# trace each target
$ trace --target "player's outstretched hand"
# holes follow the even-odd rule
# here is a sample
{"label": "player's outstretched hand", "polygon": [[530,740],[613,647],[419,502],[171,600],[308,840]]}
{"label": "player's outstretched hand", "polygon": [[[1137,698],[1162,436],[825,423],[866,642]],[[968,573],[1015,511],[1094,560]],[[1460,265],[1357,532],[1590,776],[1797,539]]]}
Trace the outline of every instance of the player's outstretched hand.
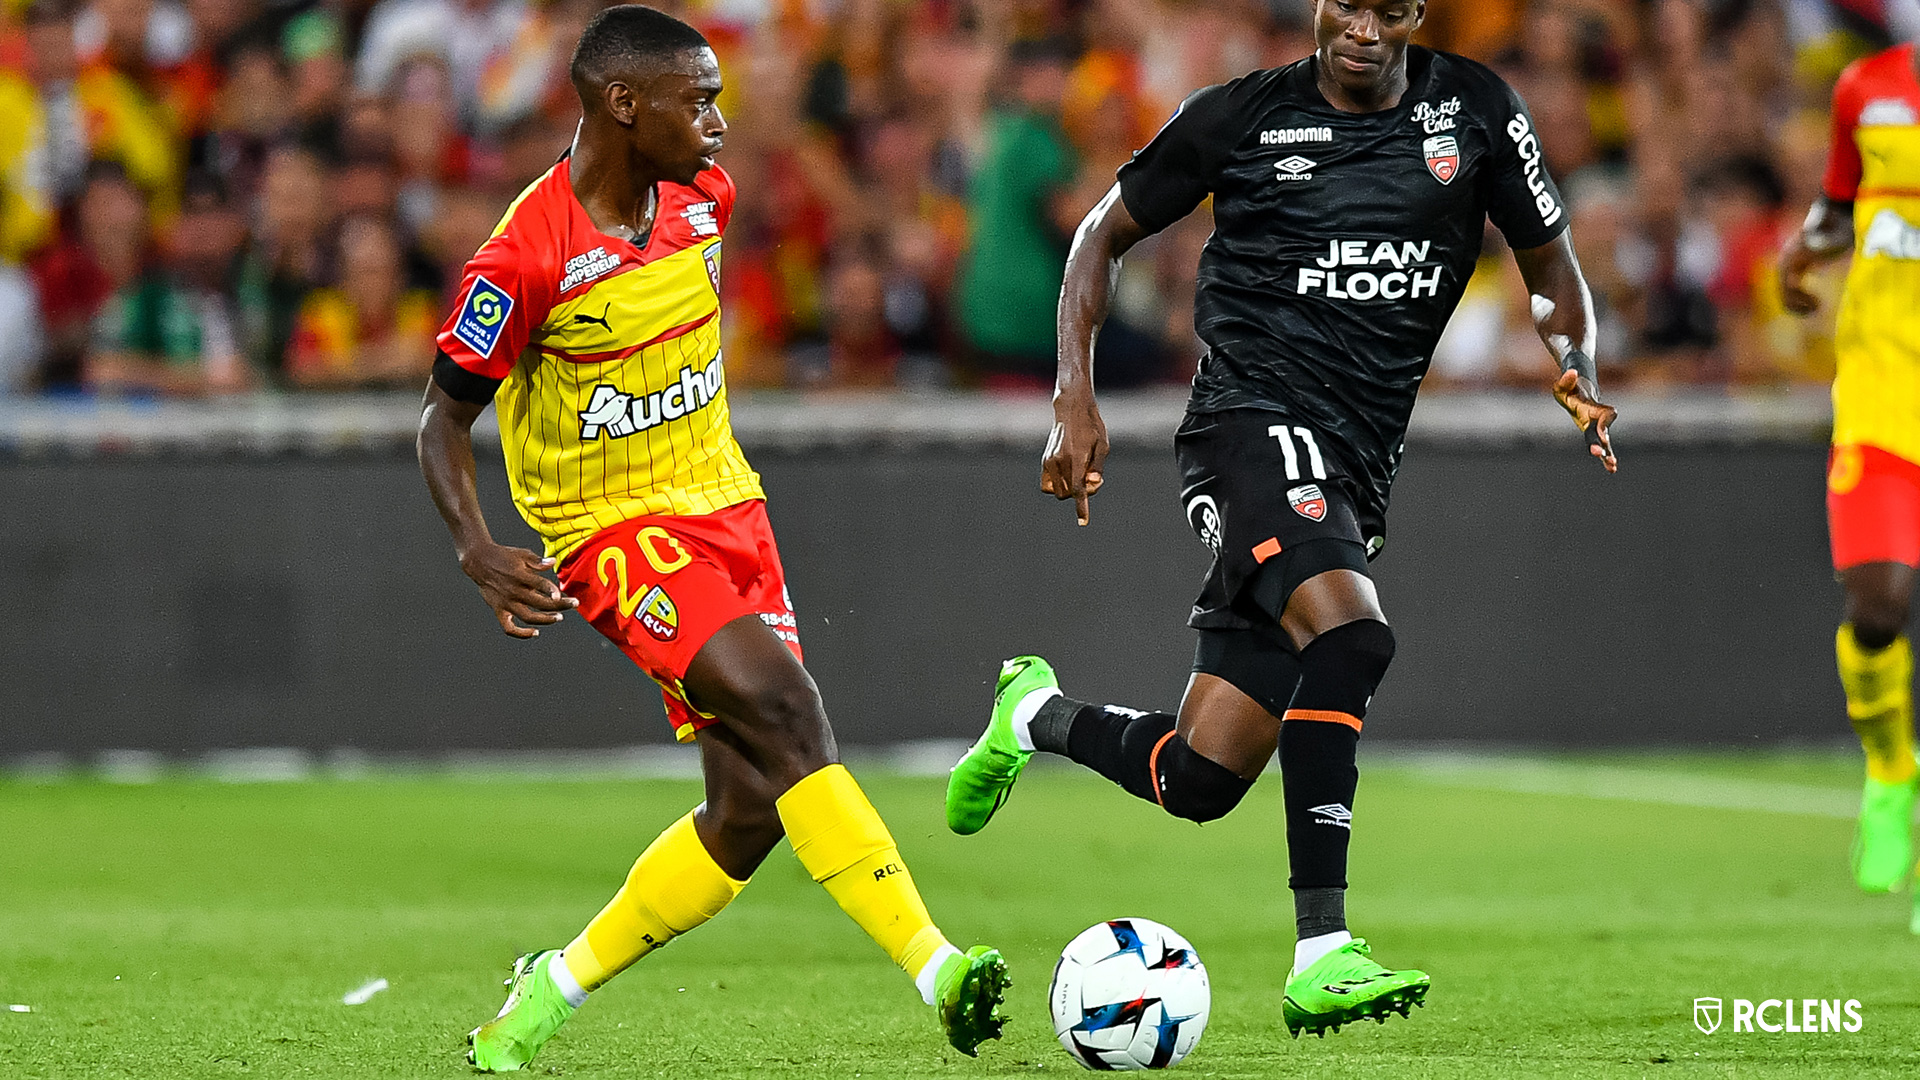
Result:
{"label": "player's outstretched hand", "polygon": [[578,600],[564,595],[555,581],[547,575],[555,561],[530,551],[497,544],[485,544],[474,549],[462,558],[462,568],[476,584],[507,635],[525,639],[540,636],[537,627],[560,622],[564,611],[578,607]]}
{"label": "player's outstretched hand", "polygon": [[1618,471],[1618,463],[1610,442],[1610,426],[1617,415],[1617,409],[1594,400],[1592,384],[1584,384],[1577,371],[1570,368],[1561,374],[1553,388],[1554,397],[1568,412],[1586,435],[1590,453],[1600,461],[1610,474]]}
{"label": "player's outstretched hand", "polygon": [[1085,526],[1090,521],[1089,499],[1102,487],[1104,463],[1109,451],[1107,432],[1097,406],[1089,395],[1084,401],[1070,401],[1064,398],[1056,401],[1056,416],[1043,459],[1042,491],[1063,501],[1071,498],[1075,502],[1078,525]]}

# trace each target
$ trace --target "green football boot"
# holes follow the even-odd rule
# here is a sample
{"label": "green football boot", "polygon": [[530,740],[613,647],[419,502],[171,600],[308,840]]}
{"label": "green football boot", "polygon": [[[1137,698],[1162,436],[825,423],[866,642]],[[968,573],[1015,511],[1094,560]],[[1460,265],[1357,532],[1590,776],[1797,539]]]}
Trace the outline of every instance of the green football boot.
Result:
{"label": "green football boot", "polygon": [[547,964],[560,961],[560,949],[522,955],[516,960],[507,983],[511,990],[497,1017],[469,1033],[467,1062],[480,1072],[511,1072],[525,1068],[548,1040],[576,1010],[567,1002],[547,972]]}
{"label": "green football boot", "polygon": [[1418,970],[1391,971],[1371,960],[1369,947],[1364,940],[1357,938],[1330,952],[1287,981],[1282,1015],[1293,1038],[1307,1031],[1323,1037],[1328,1029],[1337,1033],[1340,1027],[1366,1018],[1383,1024],[1389,1012],[1408,1016],[1412,1007],[1422,1005],[1431,985],[1429,975]]}
{"label": "green football boot", "polygon": [[1884,893],[1894,891],[1911,871],[1914,859],[1911,830],[1917,787],[1914,778],[1898,783],[1888,783],[1868,777],[1865,783],[1852,851],[1852,866],[1858,886],[1866,892]]}
{"label": "green football boot", "polygon": [[1020,749],[1012,727],[1012,715],[1019,702],[1035,689],[1058,688],[1053,669],[1040,656],[1018,656],[1004,662],[999,673],[991,717],[986,730],[950,772],[946,801],[946,815],[950,830],[963,836],[980,831],[1008,798],[1014,784],[1034,752]]}
{"label": "green football boot", "polygon": [[977,1056],[977,1048],[983,1041],[999,1038],[1007,1018],[1000,1007],[1011,981],[1004,959],[998,951],[986,946],[975,946],[962,955],[949,956],[936,974],[936,1006],[950,1045],[969,1056]]}

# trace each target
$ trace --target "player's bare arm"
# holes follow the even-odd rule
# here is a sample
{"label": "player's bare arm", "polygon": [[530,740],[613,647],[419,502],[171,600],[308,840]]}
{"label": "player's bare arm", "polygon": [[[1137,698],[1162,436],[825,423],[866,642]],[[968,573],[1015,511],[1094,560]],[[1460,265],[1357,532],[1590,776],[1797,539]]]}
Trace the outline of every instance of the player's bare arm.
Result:
{"label": "player's bare arm", "polygon": [[1822,195],[1815,200],[1802,227],[1789,240],[1781,253],[1779,268],[1784,306],[1792,313],[1803,316],[1811,314],[1819,307],[1818,298],[1806,288],[1806,277],[1810,272],[1850,251],[1854,244],[1853,205]]}
{"label": "player's bare arm", "polygon": [[557,583],[546,575],[554,562],[529,550],[501,545],[493,540],[479,504],[470,428],[486,406],[457,400],[435,383],[429,382],[416,441],[419,462],[432,497],[453,538],[462,570],[474,581],[506,634],[522,639],[539,637],[539,627],[560,622],[564,611],[577,607],[579,601],[563,595]]}
{"label": "player's bare arm", "polygon": [[1545,246],[1513,252],[1530,295],[1535,327],[1562,370],[1552,389],[1556,399],[1587,436],[1589,451],[1610,473],[1617,472],[1618,463],[1610,442],[1610,427],[1618,411],[1598,400],[1596,370],[1593,358],[1597,326],[1589,288],[1580,269],[1568,232],[1564,232]]}
{"label": "player's bare arm", "polygon": [[1055,420],[1043,458],[1042,490],[1058,499],[1075,501],[1077,522],[1082,526],[1089,524],[1089,499],[1102,485],[1109,442],[1095,398],[1092,373],[1092,356],[1098,329],[1108,314],[1122,255],[1149,233],[1127,211],[1116,183],[1080,223],[1071,244],[1058,311],[1058,373],[1053,401]]}

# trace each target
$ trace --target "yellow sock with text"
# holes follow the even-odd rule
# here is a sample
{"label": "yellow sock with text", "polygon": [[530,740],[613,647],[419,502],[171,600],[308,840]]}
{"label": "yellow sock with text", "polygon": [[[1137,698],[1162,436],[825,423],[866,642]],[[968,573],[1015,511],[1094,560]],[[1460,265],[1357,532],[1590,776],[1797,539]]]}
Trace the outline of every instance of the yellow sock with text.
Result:
{"label": "yellow sock with text", "polygon": [[726,907],[747,883],[730,878],[715,862],[698,837],[691,812],[665,830],[636,861],[623,887],[563,952],[565,966],[583,990],[594,990],[648,953],[707,921]]}
{"label": "yellow sock with text", "polygon": [[819,882],[850,917],[909,975],[919,981],[935,957],[952,948],[931,919],[887,828],[849,772],[836,763],[807,776],[777,800],[778,811],[796,856],[815,881]]}
{"label": "yellow sock with text", "polygon": [[1867,776],[1883,783],[1901,783],[1912,779],[1916,773],[1912,680],[1913,660],[1910,642],[1904,634],[1882,650],[1868,651],[1857,642],[1851,624],[1842,624],[1835,639],[1838,668],[1847,699],[1848,716],[1865,749]]}

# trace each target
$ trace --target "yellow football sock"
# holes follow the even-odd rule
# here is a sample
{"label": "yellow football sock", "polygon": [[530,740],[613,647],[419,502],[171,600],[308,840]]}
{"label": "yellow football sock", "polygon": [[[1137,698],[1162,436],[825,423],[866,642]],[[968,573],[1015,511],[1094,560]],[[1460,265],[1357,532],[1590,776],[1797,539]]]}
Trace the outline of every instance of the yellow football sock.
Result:
{"label": "yellow football sock", "polygon": [[887,828],[846,768],[834,764],[808,775],[777,800],[778,812],[797,858],[814,879],[822,884],[839,905],[909,976],[917,977],[937,953],[950,944],[933,923]]}
{"label": "yellow football sock", "polygon": [[653,950],[707,921],[726,907],[747,883],[730,878],[715,862],[698,837],[691,812],[665,830],[638,858],[621,890],[563,952],[564,963],[582,988],[592,991]]}
{"label": "yellow football sock", "polygon": [[1850,624],[1842,624],[1835,640],[1838,669],[1846,693],[1848,716],[1865,749],[1868,777],[1885,783],[1900,783],[1914,778],[1916,771],[1912,684],[1913,664],[1911,644],[1904,634],[1882,650],[1870,651],[1860,646]]}

